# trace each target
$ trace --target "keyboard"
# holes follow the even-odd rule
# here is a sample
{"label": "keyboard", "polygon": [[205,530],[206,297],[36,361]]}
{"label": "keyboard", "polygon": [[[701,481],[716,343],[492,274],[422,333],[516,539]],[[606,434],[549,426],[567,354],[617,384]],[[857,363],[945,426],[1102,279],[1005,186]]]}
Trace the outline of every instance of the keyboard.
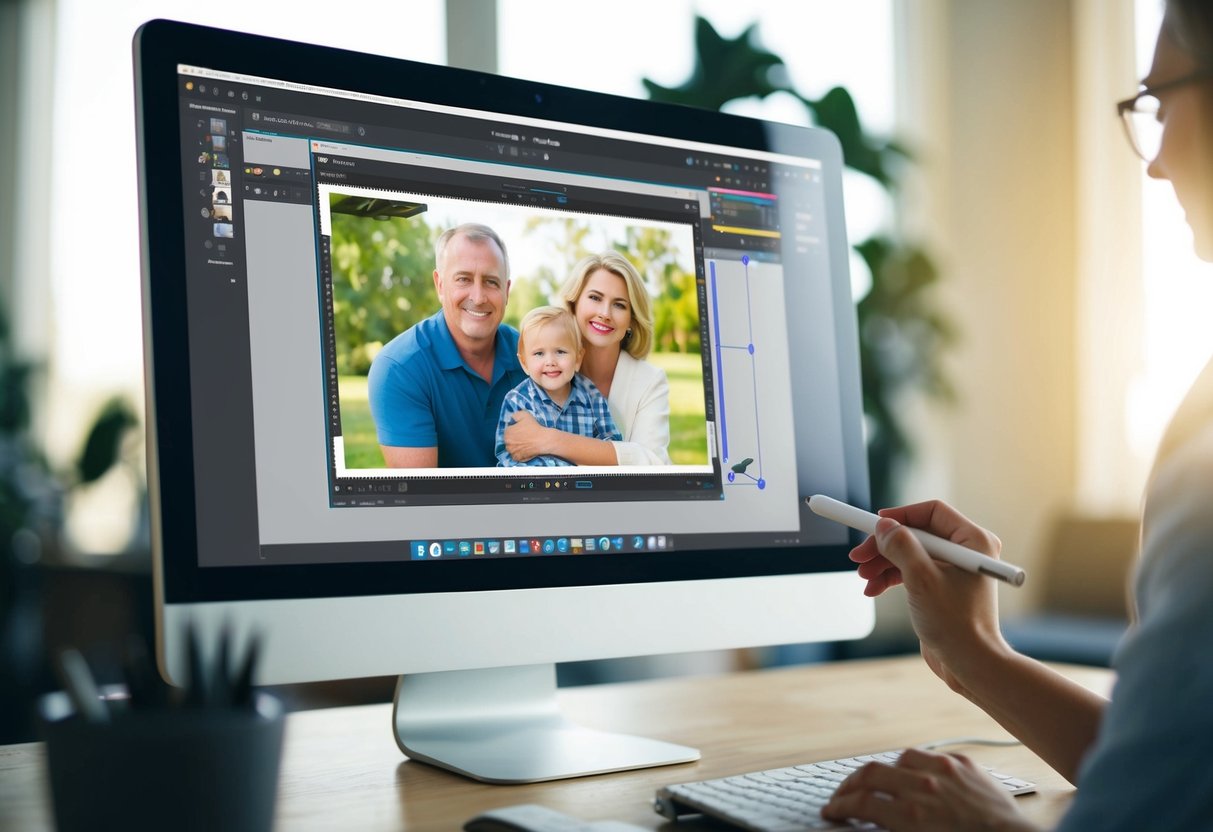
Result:
{"label": "keyboard", "polygon": [[[842,780],[868,762],[895,763],[900,755],[899,750],[754,772],[723,778],[668,786],[658,790],[654,804],[655,811],[672,821],[689,814],[704,815],[750,832],[800,832],[804,830],[857,829],[878,829],[871,825],[838,824],[821,817],[820,811]],[[1036,784],[985,768],[1012,796],[1036,791]]]}

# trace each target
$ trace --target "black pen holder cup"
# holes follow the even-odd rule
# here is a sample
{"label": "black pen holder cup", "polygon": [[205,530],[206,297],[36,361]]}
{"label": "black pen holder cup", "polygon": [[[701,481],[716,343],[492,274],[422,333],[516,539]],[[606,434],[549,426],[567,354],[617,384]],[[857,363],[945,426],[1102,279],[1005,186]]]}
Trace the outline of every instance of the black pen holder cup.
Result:
{"label": "black pen holder cup", "polygon": [[267,694],[256,695],[253,709],[189,708],[139,711],[116,707],[109,722],[89,722],[76,715],[64,693],[45,695],[39,703],[56,827],[61,832],[109,830],[211,830],[269,832],[273,824],[285,720],[283,704]]}

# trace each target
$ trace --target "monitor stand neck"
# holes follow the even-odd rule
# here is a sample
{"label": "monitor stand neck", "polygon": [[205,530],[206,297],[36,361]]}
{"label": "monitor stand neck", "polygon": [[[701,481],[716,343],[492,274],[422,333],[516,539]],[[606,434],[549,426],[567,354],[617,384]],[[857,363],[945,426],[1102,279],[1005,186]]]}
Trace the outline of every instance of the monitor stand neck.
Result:
{"label": "monitor stand neck", "polygon": [[403,675],[397,684],[392,718],[397,744],[407,756],[489,783],[528,783],[699,760],[699,750],[645,738],[596,731],[573,724],[561,714],[557,705],[555,667],[551,664]]}

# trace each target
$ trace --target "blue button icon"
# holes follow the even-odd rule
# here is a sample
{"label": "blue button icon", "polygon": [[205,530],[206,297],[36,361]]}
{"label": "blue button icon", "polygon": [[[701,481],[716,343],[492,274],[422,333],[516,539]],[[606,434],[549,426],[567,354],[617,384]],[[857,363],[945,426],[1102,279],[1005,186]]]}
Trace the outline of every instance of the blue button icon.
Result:
{"label": "blue button icon", "polygon": [[598,542],[598,546],[601,551],[609,551],[611,547],[611,540],[607,537],[604,536],[599,538]]}
{"label": "blue button icon", "polygon": [[543,543],[542,549],[545,554],[552,554],[555,550],[555,545],[554,541],[550,539],[546,539]]}
{"label": "blue button icon", "polygon": [[471,555],[472,547],[470,541],[460,541],[458,545],[458,552],[460,557],[466,557]]}
{"label": "blue button icon", "polygon": [[443,542],[443,553],[448,556],[455,555],[457,550],[457,546],[456,541],[449,540]]}
{"label": "blue button icon", "polygon": [[411,551],[413,559],[424,559],[427,555],[428,543],[421,541],[414,541],[411,545]]}
{"label": "blue button icon", "polygon": [[559,552],[563,553],[567,553],[569,550],[569,542],[567,538],[561,538],[557,540],[557,548]]}
{"label": "blue button icon", "polygon": [[637,535],[632,537],[632,548],[639,550],[644,548],[645,542],[643,536]]}

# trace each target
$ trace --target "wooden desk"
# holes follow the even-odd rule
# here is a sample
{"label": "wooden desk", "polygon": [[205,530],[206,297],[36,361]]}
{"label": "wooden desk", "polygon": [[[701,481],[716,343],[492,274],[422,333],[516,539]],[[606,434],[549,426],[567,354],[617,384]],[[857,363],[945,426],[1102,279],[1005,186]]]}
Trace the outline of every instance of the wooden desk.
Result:
{"label": "wooden desk", "polygon": [[[358,706],[297,713],[289,716],[276,828],[283,830],[457,830],[468,817],[489,808],[533,801],[587,820],[620,819],[651,829],[696,829],[700,824],[668,824],[649,808],[655,789],[662,785],[900,747],[953,736],[1006,737],[983,712],[947,689],[916,656],[771,670],[708,678],[689,678],[566,689],[560,695],[568,715],[589,726],[650,736],[701,748],[703,758],[697,763],[523,786],[486,786],[402,757],[390,733],[390,705]],[[21,832],[52,829],[41,743],[0,747],[0,829]],[[961,750],[983,763],[1038,782],[1040,793],[1018,799],[1020,807],[1039,824],[1050,824],[1064,811],[1072,790],[1065,781],[1024,748],[967,747]],[[1107,670],[1066,666],[1060,670],[1091,689],[1107,694],[1113,677]]]}

